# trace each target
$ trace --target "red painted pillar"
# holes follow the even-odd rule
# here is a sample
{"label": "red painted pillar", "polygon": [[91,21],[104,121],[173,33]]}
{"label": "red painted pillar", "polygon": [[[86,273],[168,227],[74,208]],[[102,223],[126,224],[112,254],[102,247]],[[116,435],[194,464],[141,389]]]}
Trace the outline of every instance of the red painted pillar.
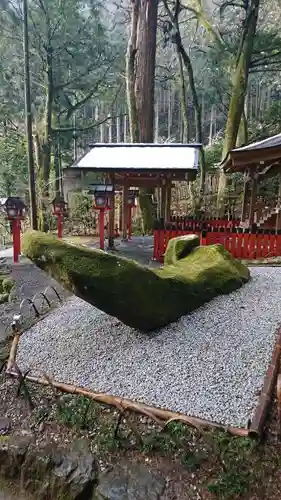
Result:
{"label": "red painted pillar", "polygon": [[17,227],[18,243],[18,254],[20,257],[21,253],[21,220],[16,221],[18,222]]}
{"label": "red painted pillar", "polygon": [[13,219],[12,222],[13,245],[13,257],[14,263],[18,263],[19,262],[20,248],[20,221],[17,219]]}
{"label": "red painted pillar", "polygon": [[128,205],[128,239],[131,240],[132,238],[132,211],[133,207],[130,205]]}
{"label": "red painted pillar", "polygon": [[104,250],[104,208],[102,208],[100,209],[99,218],[99,224],[100,242],[100,249]]}
{"label": "red painted pillar", "polygon": [[63,217],[62,215],[58,215],[57,219],[57,223],[58,237],[59,238],[61,239],[63,234]]}

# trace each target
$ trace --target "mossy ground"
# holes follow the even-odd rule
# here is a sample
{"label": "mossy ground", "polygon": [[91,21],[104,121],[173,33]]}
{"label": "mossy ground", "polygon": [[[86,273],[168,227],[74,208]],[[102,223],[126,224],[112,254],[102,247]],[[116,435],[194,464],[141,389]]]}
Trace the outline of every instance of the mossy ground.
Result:
{"label": "mossy ground", "polygon": [[24,236],[23,245],[24,254],[68,289],[81,298],[107,313],[116,317],[131,327],[145,331],[149,331],[166,325],[176,320],[183,315],[187,314],[219,294],[228,293],[239,287],[249,279],[249,272],[246,267],[234,259],[219,245],[195,248],[189,255],[179,261],[174,265],[166,266],[162,269],[150,269],[130,260],[97,250],[92,250],[68,244],[57,239],[52,236],[37,232],[29,232]]}

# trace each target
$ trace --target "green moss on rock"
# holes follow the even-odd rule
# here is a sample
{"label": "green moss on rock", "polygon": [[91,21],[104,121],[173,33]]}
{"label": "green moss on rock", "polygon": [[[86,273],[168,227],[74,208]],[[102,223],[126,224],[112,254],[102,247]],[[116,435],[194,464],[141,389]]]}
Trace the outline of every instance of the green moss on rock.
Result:
{"label": "green moss on rock", "polygon": [[23,253],[42,269],[47,272],[69,290],[81,298],[109,314],[113,315],[129,326],[147,331],[161,327],[192,311],[219,294],[229,293],[239,287],[249,279],[249,270],[239,262],[234,260],[228,252],[220,245],[205,247],[198,247],[192,250],[187,257],[177,261],[172,265],[165,265],[163,269],[150,269],[130,260],[100,251],[71,245],[43,233],[33,231],[25,234],[23,241]]}
{"label": "green moss on rock", "polygon": [[11,278],[7,278],[5,277],[2,282],[2,284],[1,286],[4,293],[8,293],[9,294],[11,292],[15,285],[15,283]]}
{"label": "green moss on rock", "polygon": [[7,293],[0,293],[0,304],[1,304],[5,303],[9,301],[9,294]]}
{"label": "green moss on rock", "polygon": [[1,275],[3,276],[0,276],[0,304],[2,304],[9,301],[11,291],[12,291],[15,285],[15,282],[11,279],[5,275]]}
{"label": "green moss on rock", "polygon": [[185,257],[195,248],[200,246],[200,240],[199,236],[191,234],[192,235],[186,235],[174,238],[168,241],[168,246],[165,253],[164,260],[164,265],[176,265],[177,261]]}

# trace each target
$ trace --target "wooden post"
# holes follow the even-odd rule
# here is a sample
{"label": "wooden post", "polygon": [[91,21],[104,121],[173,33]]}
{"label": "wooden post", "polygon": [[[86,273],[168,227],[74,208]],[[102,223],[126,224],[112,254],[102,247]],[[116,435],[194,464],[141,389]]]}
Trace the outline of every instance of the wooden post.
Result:
{"label": "wooden post", "polygon": [[161,215],[161,188],[156,186],[155,193],[157,204],[156,218],[159,219],[160,219]]}
{"label": "wooden post", "polygon": [[104,208],[101,208],[99,212],[99,227],[100,245],[100,249],[103,250],[104,250],[104,224],[105,222],[104,211],[105,213]]}
{"label": "wooden post", "polygon": [[63,234],[63,215],[59,214],[61,215],[58,215],[57,220],[57,228],[58,238],[61,239]]}
{"label": "wooden post", "polygon": [[13,219],[12,221],[12,225],[13,245],[13,259],[14,263],[18,263],[19,261],[19,256],[21,251],[20,246],[21,246],[20,235],[21,222],[17,219]]}
{"label": "wooden post", "polygon": [[127,241],[128,237],[127,229],[128,223],[128,206],[127,202],[128,198],[128,187],[126,184],[123,188],[122,205],[122,239],[123,241]]}
{"label": "wooden post", "polygon": [[110,181],[113,186],[111,209],[109,212],[108,236],[108,249],[114,249],[114,234],[115,226],[114,228],[115,222],[115,179],[114,174],[111,174],[110,179]]}
{"label": "wooden post", "polygon": [[123,195],[121,192],[119,195],[119,233],[121,234],[123,226],[123,207]]}
{"label": "wooden post", "polygon": [[247,204],[248,192],[248,176],[245,172],[244,181],[244,186],[243,193],[242,206],[241,221],[243,222],[245,221]]}
{"label": "wooden post", "polygon": [[281,175],[279,175],[279,186],[278,197],[277,206],[276,221],[276,225],[275,230],[276,228],[276,232],[281,229],[281,212],[280,214],[281,206]]}
{"label": "wooden post", "polygon": [[132,213],[133,207],[130,205],[128,205],[128,240],[131,240],[132,238]]}
{"label": "wooden post", "polygon": [[170,181],[166,189],[166,197],[165,210],[165,214],[164,219],[165,217],[165,222],[169,222],[170,221],[171,211],[171,192],[172,188],[171,183]]}
{"label": "wooden post", "polygon": [[167,191],[167,187],[166,182],[161,188],[161,207],[160,216],[165,219],[166,211],[166,207]]}
{"label": "wooden post", "polygon": [[252,181],[251,196],[250,200],[249,219],[249,227],[251,228],[254,222],[254,215],[256,202],[257,188],[257,178],[256,174],[252,174]]}

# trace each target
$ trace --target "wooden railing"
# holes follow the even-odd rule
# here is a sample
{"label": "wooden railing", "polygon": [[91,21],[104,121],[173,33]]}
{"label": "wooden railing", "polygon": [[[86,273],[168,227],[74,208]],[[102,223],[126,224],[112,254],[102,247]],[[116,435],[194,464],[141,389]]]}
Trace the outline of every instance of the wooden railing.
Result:
{"label": "wooden railing", "polygon": [[247,259],[251,260],[272,257],[281,256],[281,234],[270,234],[270,231],[265,230],[252,234],[248,232],[242,232],[238,229],[234,232],[229,230],[223,231],[206,231],[178,230],[156,229],[154,232],[154,250],[153,257],[155,261],[163,262],[164,256],[169,240],[176,237],[194,233],[200,235],[200,244],[204,245],[221,244],[231,253],[234,258],[241,259]]}
{"label": "wooden railing", "polygon": [[207,229],[211,230],[214,228],[227,228],[231,229],[239,226],[241,220],[233,220],[221,219],[207,218],[203,217],[194,219],[186,217],[177,217],[171,217],[170,221],[164,225],[161,226],[161,221],[158,221],[158,227],[164,229],[191,230],[200,230]]}

